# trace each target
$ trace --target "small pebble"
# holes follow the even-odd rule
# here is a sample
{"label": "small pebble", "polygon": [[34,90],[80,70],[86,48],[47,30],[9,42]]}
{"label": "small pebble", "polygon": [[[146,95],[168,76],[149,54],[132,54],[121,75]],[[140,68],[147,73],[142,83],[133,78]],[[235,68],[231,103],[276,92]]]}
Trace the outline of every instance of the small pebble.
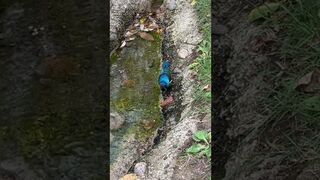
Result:
{"label": "small pebble", "polygon": [[143,162],[140,162],[136,164],[134,168],[134,173],[138,175],[138,176],[145,177],[147,173],[147,163]]}

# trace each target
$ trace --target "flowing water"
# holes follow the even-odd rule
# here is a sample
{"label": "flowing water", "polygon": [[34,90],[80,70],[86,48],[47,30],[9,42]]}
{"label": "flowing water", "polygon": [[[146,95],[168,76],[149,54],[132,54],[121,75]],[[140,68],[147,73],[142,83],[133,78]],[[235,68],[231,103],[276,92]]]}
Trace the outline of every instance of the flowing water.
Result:
{"label": "flowing water", "polygon": [[105,179],[107,139],[105,114],[107,89],[106,76],[105,48],[101,40],[105,38],[105,5],[92,0],[70,0],[58,1],[54,0],[42,1],[30,0],[18,1],[1,0],[0,5],[0,114],[0,179],[24,179],[29,180],[44,179],[48,180],[53,179],[65,180],[76,179]]}

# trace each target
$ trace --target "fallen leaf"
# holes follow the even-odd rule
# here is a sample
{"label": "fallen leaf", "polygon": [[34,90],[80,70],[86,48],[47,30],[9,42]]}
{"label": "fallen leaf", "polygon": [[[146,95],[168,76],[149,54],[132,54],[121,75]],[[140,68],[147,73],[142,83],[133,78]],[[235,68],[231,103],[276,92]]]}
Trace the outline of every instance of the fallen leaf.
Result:
{"label": "fallen leaf", "polygon": [[134,174],[128,174],[119,179],[120,180],[137,180],[137,176]]}
{"label": "fallen leaf", "polygon": [[248,16],[248,20],[251,22],[252,22],[258,19],[263,18],[269,15],[270,14],[275,12],[280,7],[280,3],[268,3],[264,4],[252,10]]}
{"label": "fallen leaf", "polygon": [[152,17],[150,16],[148,17],[149,19],[152,23],[156,23],[156,20]]}
{"label": "fallen leaf", "polygon": [[296,90],[308,93],[315,93],[320,94],[320,70],[318,69],[317,69],[310,72],[308,73],[301,78],[299,80],[295,88]]}
{"label": "fallen leaf", "polygon": [[211,85],[209,84],[205,86],[204,86],[202,90],[207,91],[211,91]]}
{"label": "fallen leaf", "polygon": [[126,41],[123,41],[120,47],[121,48],[122,48],[126,45]]}
{"label": "fallen leaf", "polygon": [[131,37],[125,40],[128,41],[126,42],[134,40],[136,37]]}
{"label": "fallen leaf", "polygon": [[150,32],[154,30],[155,29],[148,28],[146,28],[142,31],[146,32]]}
{"label": "fallen leaf", "polygon": [[167,106],[168,106],[173,103],[173,98],[174,97],[170,96],[164,100],[161,100],[160,102],[160,106],[163,108]]}
{"label": "fallen leaf", "polygon": [[125,37],[129,37],[137,33],[137,32],[132,31],[134,32],[131,31],[128,31],[125,33]]}
{"label": "fallen leaf", "polygon": [[192,0],[191,5],[193,6],[198,2],[196,0]]}
{"label": "fallen leaf", "polygon": [[133,25],[135,26],[133,27],[136,27],[141,26],[139,25],[141,24],[137,23]]}
{"label": "fallen leaf", "polygon": [[159,26],[155,23],[153,23],[149,25],[148,28],[155,29],[157,29]]}
{"label": "fallen leaf", "polygon": [[143,39],[144,39],[148,41],[154,41],[154,40],[153,36],[145,32],[139,32],[139,36]]}
{"label": "fallen leaf", "polygon": [[140,27],[140,31],[143,31],[145,28],[144,24],[141,24]]}

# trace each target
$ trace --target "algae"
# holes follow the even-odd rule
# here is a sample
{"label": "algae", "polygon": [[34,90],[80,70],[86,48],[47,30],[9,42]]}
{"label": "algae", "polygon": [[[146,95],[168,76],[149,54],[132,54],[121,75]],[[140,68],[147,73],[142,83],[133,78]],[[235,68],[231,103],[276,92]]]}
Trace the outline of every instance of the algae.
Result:
{"label": "algae", "polygon": [[112,65],[111,69],[111,87],[117,87],[119,89],[111,88],[111,92],[110,103],[111,111],[116,111],[124,115],[126,121],[126,125],[116,132],[114,132],[115,139],[111,146],[111,163],[115,160],[120,153],[122,146],[120,142],[133,135],[135,139],[142,143],[146,143],[147,139],[153,136],[156,130],[162,123],[162,117],[159,104],[160,94],[160,88],[158,84],[159,70],[160,72],[161,55],[160,51],[161,43],[161,38],[159,34],[153,32],[150,34],[154,37],[154,41],[148,41],[138,38],[126,44],[128,45],[119,51],[115,51],[111,56]]}

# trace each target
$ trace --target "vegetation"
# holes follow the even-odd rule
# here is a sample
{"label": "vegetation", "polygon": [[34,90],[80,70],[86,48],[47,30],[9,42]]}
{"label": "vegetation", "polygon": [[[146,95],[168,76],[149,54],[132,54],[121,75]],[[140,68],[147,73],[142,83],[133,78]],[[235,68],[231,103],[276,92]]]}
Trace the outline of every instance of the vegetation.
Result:
{"label": "vegetation", "polygon": [[[194,97],[197,104],[198,110],[201,113],[210,113],[211,101],[211,0],[193,0],[192,4],[196,9],[199,20],[199,27],[201,27],[201,33],[203,34],[203,38],[202,42],[198,45],[198,51],[199,55],[193,63],[189,65],[189,68],[194,70],[197,74],[197,83]],[[194,132],[193,139],[196,143],[185,150],[189,154],[205,155],[210,161],[211,155],[211,143],[210,145],[211,137],[211,132],[201,130]]]}
{"label": "vegetation", "polygon": [[[211,1],[207,0],[200,0],[196,1],[194,0],[192,3],[197,11],[200,27],[202,27],[201,31],[203,35],[203,41],[199,44],[198,49],[199,55],[195,61],[188,68],[193,69],[197,72],[197,77],[199,81],[196,90],[195,94],[195,98],[197,102],[203,104],[208,107],[210,107],[211,97],[211,92],[210,88],[211,84]],[[207,112],[211,111],[207,107]]]}
{"label": "vegetation", "polygon": [[198,154],[208,156],[206,157],[211,158],[211,147],[210,143],[211,139],[211,133],[206,131],[196,131],[193,135],[193,140],[198,143],[195,143],[185,151],[188,153],[193,154]]}
{"label": "vegetation", "polygon": [[278,142],[273,145],[276,151],[287,155],[289,159],[296,163],[301,163],[308,159],[309,161],[314,160],[320,157],[320,149],[319,147],[320,139],[318,135],[320,128],[320,99],[319,94],[320,86],[319,81],[315,80],[320,78],[320,74],[318,70],[320,66],[320,13],[320,1],[316,0],[300,1],[302,0],[297,0],[281,3],[279,3],[279,8],[277,12],[272,11],[265,19],[264,25],[271,27],[277,32],[278,40],[277,46],[279,46],[275,53],[280,59],[278,63],[281,68],[279,73],[279,68],[271,67],[266,69],[269,77],[272,77],[271,81],[273,85],[267,92],[267,97],[263,100],[267,107],[265,112],[271,112],[268,120],[262,133],[268,132],[270,130],[278,136],[270,137],[269,141]]}
{"label": "vegetation", "polygon": [[319,89],[314,89],[314,92],[306,93],[305,89],[298,90],[297,87],[301,82],[298,81],[307,74],[314,71],[320,67],[320,49],[319,45],[320,31],[320,20],[319,16],[320,2],[316,0],[311,0],[302,2],[298,0],[281,6],[283,10],[281,14],[285,14],[285,18],[278,24],[272,24],[275,25],[280,26],[281,31],[280,36],[281,47],[278,53],[282,60],[282,62],[287,67],[284,71],[285,75],[274,80],[278,86],[275,86],[271,93],[271,102],[269,99],[269,106],[273,111],[272,118],[276,124],[283,119],[293,119],[301,121],[306,125],[313,128],[317,128],[319,124],[318,120],[320,119],[320,98],[315,95]]}

